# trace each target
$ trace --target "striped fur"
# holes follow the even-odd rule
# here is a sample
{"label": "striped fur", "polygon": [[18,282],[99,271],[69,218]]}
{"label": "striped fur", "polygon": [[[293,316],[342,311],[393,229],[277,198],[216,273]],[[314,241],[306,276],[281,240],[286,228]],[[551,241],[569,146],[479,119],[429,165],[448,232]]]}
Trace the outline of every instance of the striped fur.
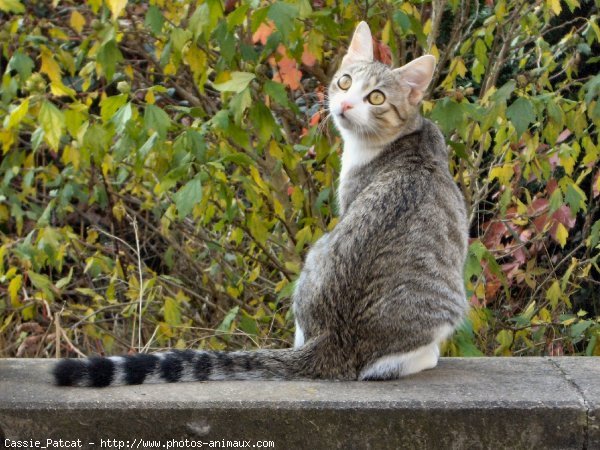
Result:
{"label": "striped fur", "polygon": [[193,381],[266,379],[288,379],[302,372],[302,362],[311,349],[307,347],[302,350],[262,350],[250,352],[240,351],[236,352],[173,350],[161,353],[79,359],[63,359],[55,366],[53,371],[57,385],[66,386],[99,387],[148,383],[163,383]]}
{"label": "striped fur", "polygon": [[[463,269],[467,248],[467,222],[464,201],[447,167],[447,152],[443,137],[435,124],[419,116],[418,103],[430,80],[433,69],[431,57],[423,57],[402,68],[393,70],[372,60],[371,35],[365,23],[358,27],[349,50],[330,87],[330,109],[344,140],[344,150],[339,188],[340,218],[334,229],[320,238],[309,251],[293,295],[297,331],[294,349],[246,352],[172,351],[156,354],[60,361],[53,372],[59,385],[98,386],[163,382],[250,379],[305,379],[372,380],[396,378],[434,367],[439,355],[438,345],[461,322],[467,307],[463,281]],[[374,88],[385,94],[386,102],[376,105],[366,104],[367,96]],[[336,85],[343,74],[352,76],[352,87],[344,91]]]}

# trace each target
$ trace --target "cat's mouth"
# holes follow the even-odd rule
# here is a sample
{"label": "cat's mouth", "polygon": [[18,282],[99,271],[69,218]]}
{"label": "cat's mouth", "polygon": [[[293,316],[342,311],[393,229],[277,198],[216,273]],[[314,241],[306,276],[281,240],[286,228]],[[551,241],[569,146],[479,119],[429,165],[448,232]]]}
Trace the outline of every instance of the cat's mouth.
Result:
{"label": "cat's mouth", "polygon": [[337,115],[341,125],[345,125],[347,126],[353,123],[353,121],[346,113],[342,112],[341,112]]}

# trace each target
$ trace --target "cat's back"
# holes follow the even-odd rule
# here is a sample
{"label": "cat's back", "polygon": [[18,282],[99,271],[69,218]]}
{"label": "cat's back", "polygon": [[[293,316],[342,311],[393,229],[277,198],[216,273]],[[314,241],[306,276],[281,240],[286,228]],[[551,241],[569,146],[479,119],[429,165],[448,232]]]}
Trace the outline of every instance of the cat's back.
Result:
{"label": "cat's back", "polygon": [[429,268],[438,274],[441,269],[452,273],[451,278],[462,279],[462,268],[466,257],[468,234],[467,216],[464,199],[448,168],[448,157],[443,136],[435,124],[425,119],[422,128],[417,132],[396,141],[371,164],[355,174],[356,192],[349,202],[346,214],[354,229],[370,230],[368,234],[362,234],[359,245],[364,255],[369,254],[374,257],[369,259],[373,269],[387,271],[386,267],[395,269],[427,261]]}
{"label": "cat's back", "polygon": [[395,141],[373,161],[355,172],[348,184],[352,186],[345,209],[351,208],[369,211],[373,214],[379,213],[383,215],[394,212],[396,219],[401,219],[401,211],[408,215],[426,210],[429,215],[436,216],[445,211],[452,218],[466,226],[466,213],[464,199],[448,169],[448,156],[444,139],[438,127],[428,119],[423,119],[423,125],[418,131]]}

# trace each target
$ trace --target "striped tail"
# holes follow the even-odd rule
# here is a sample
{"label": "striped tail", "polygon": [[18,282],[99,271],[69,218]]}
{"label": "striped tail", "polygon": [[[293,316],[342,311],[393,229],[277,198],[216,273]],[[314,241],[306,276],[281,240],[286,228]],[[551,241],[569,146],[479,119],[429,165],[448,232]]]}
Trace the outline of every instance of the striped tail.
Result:
{"label": "striped tail", "polygon": [[161,383],[191,381],[222,380],[273,379],[312,378],[310,368],[310,345],[297,349],[242,351],[230,352],[182,350],[174,350],[162,353],[106,357],[93,357],[85,359],[64,359],[58,362],[53,371],[56,383],[61,386],[76,386],[99,387],[122,385],[132,385],[144,383]]}

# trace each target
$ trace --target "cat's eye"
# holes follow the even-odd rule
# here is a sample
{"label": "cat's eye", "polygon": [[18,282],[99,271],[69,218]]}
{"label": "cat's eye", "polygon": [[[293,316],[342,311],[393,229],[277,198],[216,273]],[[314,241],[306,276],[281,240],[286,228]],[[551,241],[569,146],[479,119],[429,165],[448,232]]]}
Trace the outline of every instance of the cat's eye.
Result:
{"label": "cat's eye", "polygon": [[373,90],[368,96],[368,100],[371,104],[375,105],[379,105],[383,104],[385,100],[385,96],[382,92],[378,90]]}
{"label": "cat's eye", "polygon": [[352,84],[352,80],[350,76],[348,75],[342,75],[344,76],[340,77],[337,83],[340,88],[344,90],[348,90],[351,86]]}

